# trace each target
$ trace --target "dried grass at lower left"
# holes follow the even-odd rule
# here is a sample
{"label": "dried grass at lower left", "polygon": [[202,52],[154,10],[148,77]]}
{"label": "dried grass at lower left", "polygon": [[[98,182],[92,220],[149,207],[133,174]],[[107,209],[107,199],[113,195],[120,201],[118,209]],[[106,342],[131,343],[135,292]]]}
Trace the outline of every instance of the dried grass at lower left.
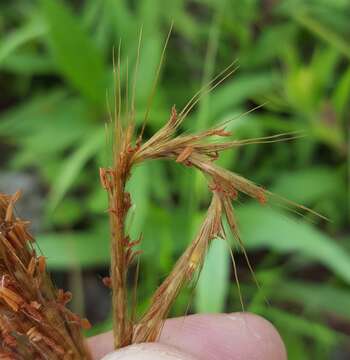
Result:
{"label": "dried grass at lower left", "polygon": [[92,359],[85,347],[80,328],[88,326],[88,321],[80,318],[65,307],[71,297],[70,293],[55,288],[46,270],[46,264],[44,256],[38,255],[34,247],[34,240],[28,231],[29,222],[21,220],[15,213],[14,206],[20,195],[17,191],[13,196],[0,193],[0,359],[12,360],[45,359]]}

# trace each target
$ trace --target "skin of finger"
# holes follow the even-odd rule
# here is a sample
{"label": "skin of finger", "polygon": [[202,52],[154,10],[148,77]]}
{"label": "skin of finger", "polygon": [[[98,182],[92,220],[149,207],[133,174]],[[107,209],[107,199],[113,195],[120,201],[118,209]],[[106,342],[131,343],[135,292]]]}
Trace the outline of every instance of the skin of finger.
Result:
{"label": "skin of finger", "polygon": [[200,360],[192,356],[193,355],[186,354],[175,348],[171,346],[158,343],[145,343],[143,344],[138,344],[126,347],[118,351],[113,352],[105,356],[102,360]]}
{"label": "skin of finger", "polygon": [[[185,317],[167,320],[161,335],[160,342],[177,348],[184,352],[192,355],[204,360],[228,359],[233,360],[238,359],[243,360],[247,359],[252,360],[286,360],[287,358],[285,347],[278,333],[272,325],[266,320],[258,316],[247,313],[234,313],[232,314],[227,314],[193,315]],[[113,351],[113,341],[112,334],[108,333],[89,339],[89,345],[93,353],[94,359],[100,359],[109,352]]]}
{"label": "skin of finger", "polygon": [[187,318],[171,319],[167,321],[164,327],[160,341],[165,344],[177,347],[186,352],[204,360],[287,360],[287,353],[281,337],[271,323],[259,316],[248,313],[234,313],[230,314],[202,315],[192,315]]}

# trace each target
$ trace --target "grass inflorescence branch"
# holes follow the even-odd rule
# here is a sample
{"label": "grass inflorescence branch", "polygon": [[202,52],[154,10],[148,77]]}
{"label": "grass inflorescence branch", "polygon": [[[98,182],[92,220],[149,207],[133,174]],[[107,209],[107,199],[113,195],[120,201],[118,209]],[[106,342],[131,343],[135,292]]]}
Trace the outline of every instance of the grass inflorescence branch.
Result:
{"label": "grass inflorescence branch", "polygon": [[[182,288],[194,278],[194,274],[202,269],[209,246],[214,238],[226,239],[223,223],[226,219],[233,237],[237,240],[239,249],[243,252],[255,282],[257,283],[240,235],[233,205],[240,192],[264,204],[274,195],[260,186],[234,172],[228,170],[215,163],[222,151],[252,144],[278,142],[297,138],[301,135],[297,133],[289,133],[251,139],[231,140],[232,135],[227,129],[228,121],[203,131],[191,134],[181,132],[181,125],[191,111],[205,94],[215,88],[236,70],[235,62],[230,65],[207,85],[193,96],[179,114],[173,105],[168,120],[153,136],[143,142],[144,124],[139,134],[135,124],[134,85],[131,105],[122,103],[120,76],[120,59],[115,70],[116,87],[118,98],[115,102],[113,125],[113,165],[100,169],[101,184],[108,193],[112,240],[111,245],[111,277],[107,282],[112,286],[114,337],[115,349],[135,343],[156,341],[173,303]],[[170,273],[154,293],[148,308],[138,322],[133,316],[134,310],[129,311],[127,303],[128,299],[127,275],[128,269],[140,252],[134,249],[140,240],[130,238],[126,231],[125,225],[128,212],[132,205],[131,195],[126,191],[126,184],[131,175],[134,167],[147,160],[168,159],[186,167],[191,167],[202,173],[207,181],[211,199],[206,216],[197,234],[179,259]],[[234,256],[231,250],[231,255],[236,279],[239,286]],[[287,202],[286,206],[300,207],[292,202]],[[147,108],[145,118],[149,117],[150,109]],[[239,290],[241,303],[243,303]],[[159,74],[158,68],[156,80]]]}

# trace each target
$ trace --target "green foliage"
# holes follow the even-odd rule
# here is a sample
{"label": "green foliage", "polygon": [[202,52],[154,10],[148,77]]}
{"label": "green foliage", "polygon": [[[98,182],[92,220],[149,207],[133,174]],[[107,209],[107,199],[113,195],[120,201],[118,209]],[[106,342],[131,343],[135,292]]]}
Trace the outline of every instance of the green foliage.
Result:
{"label": "green foliage", "polygon": [[[213,92],[203,97],[184,124],[185,129],[202,129],[211,124],[235,118],[229,125],[236,138],[247,138],[291,131],[301,131],[305,138],[282,144],[251,145],[229,152],[219,160],[231,169],[283,196],[312,208],[330,218],[328,223],[313,217],[300,218],[273,203],[263,207],[252,203],[236,204],[242,236],[266,296],[274,306],[269,308],[264,307],[264,296],[248,278],[250,273],[244,266],[239,271],[244,298],[250,310],[258,312],[272,320],[280,330],[288,347],[290,359],[325,358],[344,336],[325,324],[329,314],[349,322],[350,248],[344,239],[349,239],[348,156],[347,131],[349,119],[350,81],[349,1],[287,0],[276,2],[206,0],[202,2],[174,1],[145,0],[139,1],[84,1],[42,0],[35,2],[15,1],[0,4],[0,75],[3,79],[0,121],[1,144],[12,149],[10,154],[2,154],[5,170],[28,171],[34,172],[46,193],[45,215],[38,239],[52,269],[61,270],[107,266],[109,259],[107,205],[106,196],[99,183],[98,168],[107,164],[110,157],[106,146],[104,124],[107,118],[106,91],[111,104],[113,94],[112,49],[121,45],[122,87],[126,85],[126,66],[130,85],[132,81],[140,26],[144,26],[136,94],[136,124],[142,123],[167,30],[173,20],[175,35],[170,41],[146,130],[147,136],[167,120],[173,103],[180,109],[200,87],[236,58],[240,67],[235,74]],[[135,241],[143,233],[139,296],[141,309],[161,279],[171,268],[192,234],[208,200],[204,181],[190,169],[181,169],[175,164],[150,162],[134,171],[129,187],[133,200],[133,208],[128,223]],[[210,250],[194,296],[193,309],[199,311],[230,311],[241,310],[235,289],[227,244],[217,240]],[[172,310],[175,316],[187,311],[193,289],[187,289]],[[264,103],[263,108],[240,118],[239,114]],[[234,245],[234,255],[240,265],[245,260]],[[310,274],[326,274],[316,283]],[[99,328],[105,330],[111,323],[107,321]]]}
{"label": "green foliage", "polygon": [[[349,283],[350,283],[350,254],[346,253],[338,244],[325,234],[319,231],[305,222],[296,221],[280,212],[270,209],[262,209],[256,205],[246,205],[239,208],[238,216],[242,234],[245,235],[247,248],[253,248],[266,247],[279,253],[300,252],[304,256],[315,260],[327,266],[336,274]],[[252,226],[252,219],[254,219],[254,226]]]}
{"label": "green foliage", "polygon": [[[52,269],[60,270],[71,269],[77,266],[86,267],[100,266],[106,264],[110,254],[109,245],[108,232],[96,232],[77,232],[60,234],[58,241],[57,235],[53,233],[46,233],[39,235],[37,239],[40,246],[40,251],[47,256],[48,261]],[[98,251],[95,250],[98,246]]]}
{"label": "green foliage", "polygon": [[47,24],[48,30],[48,41],[53,54],[54,59],[62,76],[93,103],[102,106],[104,105],[106,82],[106,73],[102,58],[95,47],[95,45],[84,32],[79,21],[71,12],[68,7],[64,6],[59,1],[51,0],[41,0],[42,6],[43,16]]}
{"label": "green foliage", "polygon": [[[225,308],[225,302],[228,290],[229,280],[230,261],[229,260],[228,245],[222,239],[216,239],[213,243],[208,251],[207,258],[200,275],[196,292],[196,309],[200,312],[211,312],[215,313],[223,311]],[[215,293],[215,297],[211,295]]]}
{"label": "green foliage", "polygon": [[48,200],[48,206],[51,211],[56,208],[56,207],[63,197],[68,189],[71,187],[72,183],[84,166],[91,156],[97,152],[102,146],[105,139],[103,129],[100,129],[103,131],[98,131],[85,139],[82,144],[79,144],[78,149],[66,160],[62,162],[62,167],[56,180],[52,184],[51,193]]}

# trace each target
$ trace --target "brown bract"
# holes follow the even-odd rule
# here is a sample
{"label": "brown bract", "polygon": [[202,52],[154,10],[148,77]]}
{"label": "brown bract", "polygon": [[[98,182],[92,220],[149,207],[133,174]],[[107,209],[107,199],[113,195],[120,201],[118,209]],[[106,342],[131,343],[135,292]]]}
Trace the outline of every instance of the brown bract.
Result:
{"label": "brown bract", "polygon": [[15,215],[14,206],[21,193],[18,192],[11,196],[0,193],[0,339],[0,359],[28,360],[33,359],[55,359],[73,360],[91,359],[81,333],[81,327],[89,327],[87,319],[81,319],[64,306],[71,298],[70,293],[55,289],[46,270],[46,260],[44,256],[38,256],[34,247],[34,239],[28,231],[28,222],[22,220]]}

